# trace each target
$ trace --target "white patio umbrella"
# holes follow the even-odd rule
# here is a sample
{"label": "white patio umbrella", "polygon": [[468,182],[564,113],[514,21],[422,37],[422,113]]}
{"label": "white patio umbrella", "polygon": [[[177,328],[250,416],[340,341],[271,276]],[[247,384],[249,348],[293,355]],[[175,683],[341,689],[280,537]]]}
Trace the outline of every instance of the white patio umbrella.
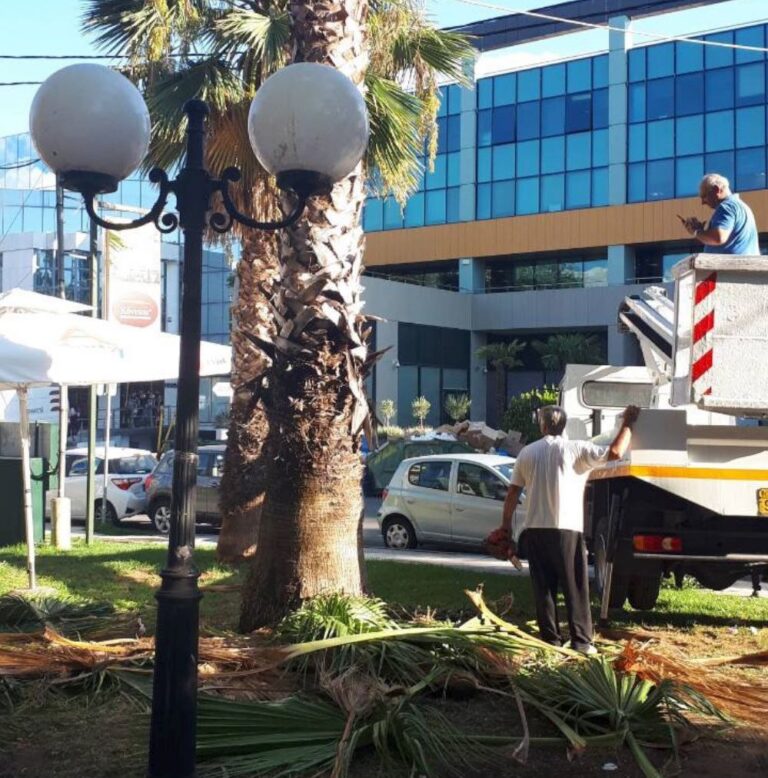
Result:
{"label": "white patio umbrella", "polygon": [[[0,389],[15,389],[18,393],[24,491],[24,507],[30,589],[36,586],[35,572],[27,394],[29,387],[48,385],[76,386],[143,381],[169,380],[178,378],[180,338],[173,334],[152,332],[66,311],[89,309],[81,305],[22,290],[13,290],[0,296]],[[231,347],[202,341],[199,374],[203,376],[227,375],[231,368]]]}

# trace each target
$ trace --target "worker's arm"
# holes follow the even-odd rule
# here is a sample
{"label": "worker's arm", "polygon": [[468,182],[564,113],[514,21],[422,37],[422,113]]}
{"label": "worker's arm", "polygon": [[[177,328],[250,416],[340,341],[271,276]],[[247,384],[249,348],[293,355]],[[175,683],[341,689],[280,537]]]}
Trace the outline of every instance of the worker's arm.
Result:
{"label": "worker's arm", "polygon": [[510,485],[504,503],[502,517],[502,529],[509,531],[511,528],[513,516],[522,491],[522,487],[515,485]]}
{"label": "worker's arm", "polygon": [[713,227],[708,229],[701,229],[694,231],[693,236],[695,238],[704,245],[711,246],[723,246],[728,240],[732,231],[724,228]]}
{"label": "worker's arm", "polygon": [[640,413],[640,408],[636,406],[630,405],[624,411],[622,415],[622,423],[613,441],[609,447],[608,460],[611,461],[622,459],[628,448],[631,441],[632,429]]}

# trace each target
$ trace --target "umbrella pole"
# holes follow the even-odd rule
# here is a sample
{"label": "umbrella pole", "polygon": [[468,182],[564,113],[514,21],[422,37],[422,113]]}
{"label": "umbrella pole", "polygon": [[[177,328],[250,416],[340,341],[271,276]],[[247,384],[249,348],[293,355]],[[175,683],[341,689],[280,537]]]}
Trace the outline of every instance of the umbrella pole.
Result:
{"label": "umbrella pole", "polygon": [[17,394],[19,402],[20,430],[22,461],[23,504],[27,552],[27,565],[29,589],[33,590],[37,587],[35,563],[35,546],[31,486],[30,442],[28,412],[28,391],[27,386],[17,388]]}

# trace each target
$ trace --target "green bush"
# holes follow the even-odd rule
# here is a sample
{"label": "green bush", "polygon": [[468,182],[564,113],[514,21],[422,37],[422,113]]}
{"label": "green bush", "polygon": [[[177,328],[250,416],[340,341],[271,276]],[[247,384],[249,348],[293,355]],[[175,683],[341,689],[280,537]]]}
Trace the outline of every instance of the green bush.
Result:
{"label": "green bush", "polygon": [[522,434],[524,442],[529,443],[539,439],[541,435],[538,425],[533,418],[533,412],[536,408],[546,405],[558,404],[558,389],[554,386],[545,386],[522,393],[516,397],[511,398],[503,417],[503,429],[510,431],[517,431]]}

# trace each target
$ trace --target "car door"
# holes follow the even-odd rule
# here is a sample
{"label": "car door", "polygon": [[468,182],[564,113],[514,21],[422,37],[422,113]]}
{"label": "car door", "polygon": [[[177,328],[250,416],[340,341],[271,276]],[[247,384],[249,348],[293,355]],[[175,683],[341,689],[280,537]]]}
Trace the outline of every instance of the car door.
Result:
{"label": "car door", "polygon": [[209,452],[201,452],[199,455],[196,497],[196,505],[197,515],[200,519],[207,517],[210,511],[210,494],[212,486],[211,481],[211,464],[212,458]]}
{"label": "car door", "polygon": [[451,494],[450,489],[452,465],[451,460],[417,460],[408,469],[405,475],[403,497],[407,511],[415,524],[419,539],[449,541],[451,532],[450,502]]}
{"label": "car door", "polygon": [[71,502],[71,516],[74,518],[84,518],[86,514],[87,482],[87,473],[88,461],[87,457],[75,458],[71,463],[65,482],[65,496],[69,498]]}
{"label": "car door", "polygon": [[506,483],[490,469],[476,463],[458,462],[451,509],[451,540],[456,543],[479,544],[493,530],[501,525],[503,505],[508,488]]}

